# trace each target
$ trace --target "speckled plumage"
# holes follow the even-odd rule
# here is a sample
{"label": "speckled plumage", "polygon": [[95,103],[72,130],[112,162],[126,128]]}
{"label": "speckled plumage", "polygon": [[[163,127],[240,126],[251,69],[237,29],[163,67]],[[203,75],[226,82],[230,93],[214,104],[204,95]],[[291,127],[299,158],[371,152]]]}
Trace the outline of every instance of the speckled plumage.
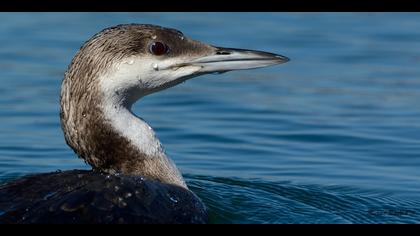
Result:
{"label": "speckled plumage", "polygon": [[168,183],[172,177],[170,162],[164,155],[149,157],[140,151],[125,137],[111,126],[104,115],[103,106],[104,96],[99,87],[99,78],[106,79],[103,75],[126,57],[149,55],[148,45],[155,37],[165,41],[172,50],[166,57],[178,57],[184,55],[190,56],[210,49],[207,45],[184,37],[180,31],[151,25],[129,24],[127,25],[120,25],[103,30],[95,35],[81,47],[70,64],[62,83],[61,98],[61,123],[67,144],[82,158],[94,168],[99,170],[129,174],[144,175]]}
{"label": "speckled plumage", "polygon": [[[207,215],[204,204],[191,192],[180,187],[136,176],[116,175],[110,175],[95,171],[73,170],[27,176],[16,181],[0,186],[0,224],[11,223],[53,223],[57,224],[66,223],[76,223],[80,224],[93,223],[161,223],[173,224],[182,223],[207,223]],[[25,189],[21,186],[32,186]]]}

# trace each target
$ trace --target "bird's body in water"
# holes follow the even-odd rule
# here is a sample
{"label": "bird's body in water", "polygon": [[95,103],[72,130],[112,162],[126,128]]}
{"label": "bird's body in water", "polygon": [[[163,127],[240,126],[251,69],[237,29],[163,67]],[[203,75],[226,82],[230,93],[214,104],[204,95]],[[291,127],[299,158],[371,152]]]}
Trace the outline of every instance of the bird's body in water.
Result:
{"label": "bird's body in water", "polygon": [[131,112],[131,106],[143,96],[174,86],[191,78],[204,74],[262,67],[288,62],[286,57],[266,52],[238,49],[216,47],[190,39],[177,30],[153,25],[127,24],[108,28],[96,34],[82,46],[73,59],[66,72],[62,83],[60,102],[61,108],[60,112],[61,124],[67,144],[92,167],[91,171],[76,170],[27,176],[0,186],[0,223],[206,223],[208,219],[206,208],[197,196],[189,190],[180,172],[164,151],[152,128],[143,120]]}

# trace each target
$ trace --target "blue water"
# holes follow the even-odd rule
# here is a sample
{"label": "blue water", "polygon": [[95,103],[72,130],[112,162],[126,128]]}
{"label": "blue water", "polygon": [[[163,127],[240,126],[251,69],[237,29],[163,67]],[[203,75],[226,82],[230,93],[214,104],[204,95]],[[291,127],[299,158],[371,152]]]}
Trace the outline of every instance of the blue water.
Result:
{"label": "blue water", "polygon": [[191,189],[201,197],[210,210],[211,223],[420,223],[420,14],[407,13],[164,13],[0,13],[0,63],[0,181],[3,182],[26,174],[71,169],[89,169],[66,145],[59,124],[59,90],[64,71],[81,44],[99,30],[115,24],[136,22],[158,24],[179,29],[192,38],[220,46],[264,50],[285,55],[293,60],[283,65],[255,70],[231,72],[220,75],[206,75],[165,91],[148,96],[135,105],[134,110],[154,128],[166,149],[183,173]]}

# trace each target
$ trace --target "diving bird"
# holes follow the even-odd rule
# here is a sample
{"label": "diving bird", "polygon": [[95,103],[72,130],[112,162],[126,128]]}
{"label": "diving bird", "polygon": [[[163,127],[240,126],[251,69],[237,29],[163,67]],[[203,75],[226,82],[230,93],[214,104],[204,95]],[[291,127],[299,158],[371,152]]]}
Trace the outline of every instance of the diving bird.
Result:
{"label": "diving bird", "polygon": [[60,108],[61,127],[67,144],[73,149],[76,154],[91,166],[93,170],[73,170],[31,175],[0,185],[0,223],[208,223],[208,215],[206,207],[198,197],[189,189],[176,165],[166,154],[154,131],[146,122],[131,111],[132,105],[142,97],[174,86],[192,78],[205,74],[263,67],[284,63],[290,60],[285,56],[259,51],[218,47],[203,43],[189,38],[178,30],[149,24],[124,24],[104,29],[85,42],[76,54],[68,67],[61,85]]}

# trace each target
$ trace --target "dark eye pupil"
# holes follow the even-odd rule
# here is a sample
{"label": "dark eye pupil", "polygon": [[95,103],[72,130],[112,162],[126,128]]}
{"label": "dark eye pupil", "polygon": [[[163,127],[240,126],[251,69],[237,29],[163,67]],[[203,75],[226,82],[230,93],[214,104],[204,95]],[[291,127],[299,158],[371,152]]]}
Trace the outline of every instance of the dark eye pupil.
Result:
{"label": "dark eye pupil", "polygon": [[155,55],[162,55],[166,53],[167,53],[168,49],[168,47],[163,43],[159,42],[155,42],[151,44],[150,49],[151,53]]}

